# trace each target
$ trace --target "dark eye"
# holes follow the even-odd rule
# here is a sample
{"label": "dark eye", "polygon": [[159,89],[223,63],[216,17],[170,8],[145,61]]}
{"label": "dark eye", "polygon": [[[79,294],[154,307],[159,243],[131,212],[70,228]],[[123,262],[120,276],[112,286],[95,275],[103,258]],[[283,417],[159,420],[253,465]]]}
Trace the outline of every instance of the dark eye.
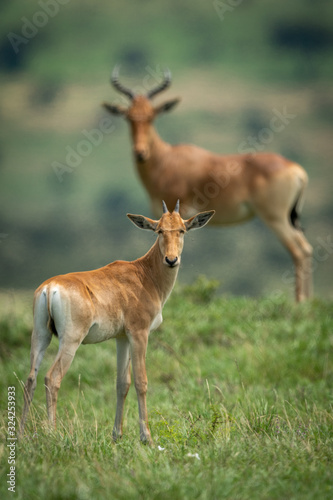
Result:
{"label": "dark eye", "polygon": [[182,229],[178,232],[180,232],[180,234],[185,234],[185,230]]}

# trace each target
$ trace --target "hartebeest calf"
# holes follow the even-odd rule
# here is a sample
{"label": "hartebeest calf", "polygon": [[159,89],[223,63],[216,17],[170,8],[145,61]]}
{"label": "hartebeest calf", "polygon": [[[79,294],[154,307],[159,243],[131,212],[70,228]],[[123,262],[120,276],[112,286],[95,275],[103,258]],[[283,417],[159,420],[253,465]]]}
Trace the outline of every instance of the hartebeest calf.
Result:
{"label": "hartebeest calf", "polygon": [[113,338],[117,341],[117,404],[113,435],[114,440],[121,437],[124,402],[131,383],[130,362],[131,359],[139,409],[140,437],[143,442],[151,443],[146,404],[147,380],[145,359],[149,333],[162,323],[162,309],[173,288],[178,273],[184,241],[184,234],[190,230],[202,227],[212,218],[214,211],[202,212],[184,221],[179,214],[179,201],[171,214],[163,201],[163,214],[158,222],[141,215],[126,214],[138,228],[154,231],[158,236],[155,243],[144,256],[132,262],[116,261],[97,270],[71,273],[54,277],[41,284],[34,294],[34,324],[31,343],[31,369],[24,390],[24,406],[21,424],[21,434],[23,429],[36,386],[38,371],[45,352],[50,343],[53,333],[59,338],[59,350],[55,360],[45,378],[47,408],[49,420],[55,425],[57,398],[62,379],[69,368],[80,344],[94,344]]}
{"label": "hartebeest calf", "polygon": [[212,224],[219,225],[227,225],[244,222],[257,215],[272,229],[291,255],[295,266],[296,278],[296,300],[300,301],[310,297],[312,285],[311,264],[312,248],[304,236],[299,223],[299,214],[308,180],[307,174],[300,165],[279,155],[271,153],[238,154],[221,156],[189,144],[171,145],[161,139],[152,123],[159,113],[171,110],[180,100],[174,99],[154,107],[151,99],[170,85],[171,81],[170,73],[166,70],[163,82],[145,95],[138,95],[118,81],[118,68],[114,69],[111,80],[114,87],[129,98],[130,104],[128,108],[104,103],[104,107],[113,114],[125,116],[129,123],[132,136],[134,154],[139,175],[150,197],[154,214],[161,198],[171,205],[180,199],[182,217],[189,217],[201,209],[213,209],[217,212]]}

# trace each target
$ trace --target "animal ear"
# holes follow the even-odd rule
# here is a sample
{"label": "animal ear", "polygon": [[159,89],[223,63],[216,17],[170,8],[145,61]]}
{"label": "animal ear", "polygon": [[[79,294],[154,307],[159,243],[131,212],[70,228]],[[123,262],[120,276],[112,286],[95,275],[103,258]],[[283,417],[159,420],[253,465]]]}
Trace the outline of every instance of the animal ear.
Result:
{"label": "animal ear", "polygon": [[208,223],[215,213],[215,210],[211,210],[213,211],[208,211],[199,213],[186,221],[184,221],[186,228],[187,232],[188,231],[192,229],[196,229],[200,228],[204,226]]}
{"label": "animal ear", "polygon": [[170,111],[171,110],[179,103],[181,99],[179,98],[175,98],[175,99],[168,101],[165,102],[161,104],[154,108],[155,109],[155,113],[158,114],[162,112]]}
{"label": "animal ear", "polygon": [[109,103],[103,103],[102,106],[110,113],[116,115],[122,115],[126,114],[127,110],[127,109],[120,106],[108,104]]}
{"label": "animal ear", "polygon": [[127,217],[138,227],[142,229],[155,231],[157,226],[158,222],[146,217],[141,215],[127,214]]}

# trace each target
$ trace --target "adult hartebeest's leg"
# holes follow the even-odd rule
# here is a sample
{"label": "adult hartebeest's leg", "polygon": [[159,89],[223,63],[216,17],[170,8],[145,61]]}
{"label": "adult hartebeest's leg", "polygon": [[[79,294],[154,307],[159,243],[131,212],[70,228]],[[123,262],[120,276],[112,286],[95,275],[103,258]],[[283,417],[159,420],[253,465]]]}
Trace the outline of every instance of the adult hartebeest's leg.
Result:
{"label": "adult hartebeest's leg", "polygon": [[312,289],[312,246],[308,243],[301,230],[293,227],[288,220],[282,221],[270,221],[266,223],[275,233],[292,256],[295,268],[296,301],[300,302],[311,297]]}
{"label": "adult hartebeest's leg", "polygon": [[146,397],[148,382],[146,372],[146,351],[147,349],[149,330],[142,330],[129,334],[133,372],[135,386],[137,395],[139,412],[140,436],[141,441],[145,443],[152,444],[152,440],[148,425],[148,416],[146,402]]}
{"label": "adult hartebeest's leg", "polygon": [[299,302],[311,297],[312,290],[312,248],[306,239],[301,229],[299,221],[299,212],[302,206],[306,187],[308,182],[307,174],[298,165],[293,164],[284,172],[274,178],[274,182],[263,184],[263,187],[258,187],[254,202],[255,211],[261,218],[275,233],[291,255],[295,267],[296,301]]}
{"label": "adult hartebeest's leg", "polygon": [[65,336],[59,339],[59,349],[55,361],[47,373],[45,379],[47,410],[49,420],[55,428],[56,426],[56,410],[58,394],[62,379],[68,370],[72,362],[76,352],[81,342],[82,341],[74,341],[68,340]]}
{"label": "adult hartebeest's leg", "polygon": [[117,346],[117,405],[115,421],[113,429],[113,439],[116,440],[122,436],[122,425],[125,400],[129,390],[131,382],[130,363],[130,346],[127,336],[116,338]]}

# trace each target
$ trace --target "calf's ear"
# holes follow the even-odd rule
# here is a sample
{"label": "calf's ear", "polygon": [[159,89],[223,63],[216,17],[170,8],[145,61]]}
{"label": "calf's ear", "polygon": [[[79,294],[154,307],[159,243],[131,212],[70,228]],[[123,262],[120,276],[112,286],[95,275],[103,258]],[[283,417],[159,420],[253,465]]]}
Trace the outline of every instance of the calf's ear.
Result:
{"label": "calf's ear", "polygon": [[211,219],[215,213],[215,209],[211,211],[207,211],[199,213],[196,215],[185,221],[184,221],[186,228],[187,231],[200,228],[206,225]]}
{"label": "calf's ear", "polygon": [[150,230],[155,231],[158,223],[158,221],[155,221],[147,217],[140,215],[131,214],[127,214],[127,216],[135,225],[141,229]]}

